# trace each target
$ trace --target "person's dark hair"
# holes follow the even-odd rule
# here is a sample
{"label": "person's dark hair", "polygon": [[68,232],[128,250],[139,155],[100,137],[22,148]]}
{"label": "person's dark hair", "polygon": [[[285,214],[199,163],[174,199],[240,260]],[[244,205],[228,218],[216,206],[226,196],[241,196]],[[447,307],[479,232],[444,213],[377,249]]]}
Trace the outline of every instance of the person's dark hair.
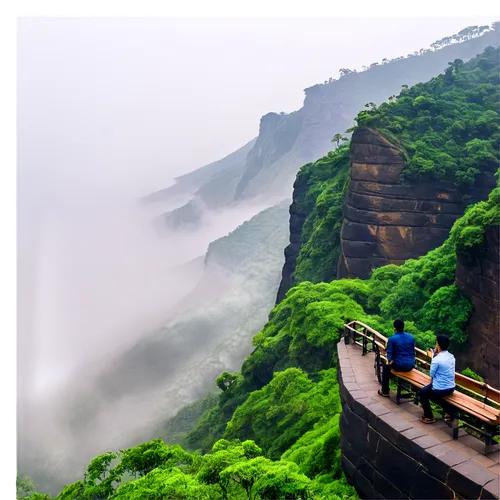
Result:
{"label": "person's dark hair", "polygon": [[399,332],[403,332],[404,330],[404,322],[400,319],[396,319],[393,324],[394,328]]}
{"label": "person's dark hair", "polygon": [[442,350],[447,350],[449,346],[450,342],[450,340],[448,336],[444,335],[438,335],[436,338],[437,342],[441,349]]}

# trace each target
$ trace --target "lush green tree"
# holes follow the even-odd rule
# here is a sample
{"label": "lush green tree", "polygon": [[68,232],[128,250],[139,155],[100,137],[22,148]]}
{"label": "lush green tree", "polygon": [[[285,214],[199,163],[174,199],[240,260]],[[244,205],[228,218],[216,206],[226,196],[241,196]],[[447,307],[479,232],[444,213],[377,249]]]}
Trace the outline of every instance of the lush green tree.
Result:
{"label": "lush green tree", "polygon": [[295,463],[280,461],[271,463],[268,469],[258,479],[253,486],[256,495],[262,499],[290,500],[295,499],[305,499],[312,498],[311,491],[311,480],[299,472],[299,468]]}
{"label": "lush green tree", "polygon": [[333,142],[335,143],[338,148],[339,146],[341,141],[346,141],[349,139],[347,138],[342,136],[342,135],[338,133],[336,134],[335,134],[331,142]]}
{"label": "lush green tree", "polygon": [[110,500],[157,500],[161,499],[178,500],[215,500],[223,498],[218,488],[213,486],[200,483],[196,478],[175,467],[170,470],[158,469],[153,470],[137,480],[126,483],[119,487],[116,493]]}
{"label": "lush green tree", "polygon": [[464,375],[480,382],[484,382],[484,379],[468,367],[461,371],[461,373]]}
{"label": "lush green tree", "polygon": [[218,485],[222,493],[222,498],[227,499],[230,482],[231,478],[221,473],[227,468],[245,458],[245,454],[242,446],[236,446],[226,440],[221,440],[214,444],[211,454],[207,454],[202,457],[201,465],[197,474],[196,479],[200,482],[209,485]]}
{"label": "lush green tree", "polygon": [[32,494],[35,490],[35,486],[32,480],[27,476],[21,476],[17,472],[16,479],[16,498],[20,499],[28,496]]}
{"label": "lush green tree", "polygon": [[353,70],[346,68],[340,68],[339,71],[340,75],[343,76],[347,75],[347,74],[355,72],[355,70]]}
{"label": "lush green tree", "polygon": [[[415,181],[422,178],[446,180],[455,182],[465,191],[474,183],[479,173],[494,173],[500,165],[500,131],[498,111],[500,105],[499,50],[489,47],[480,55],[465,64],[461,59],[453,60],[443,74],[410,88],[404,86],[397,98],[377,107],[370,103],[365,106],[369,109],[360,112],[356,118],[357,126],[375,127],[400,147],[407,160],[402,177],[407,181]],[[470,27],[461,36],[470,36],[479,31],[479,27]],[[440,42],[445,45],[448,40],[444,39]]]}

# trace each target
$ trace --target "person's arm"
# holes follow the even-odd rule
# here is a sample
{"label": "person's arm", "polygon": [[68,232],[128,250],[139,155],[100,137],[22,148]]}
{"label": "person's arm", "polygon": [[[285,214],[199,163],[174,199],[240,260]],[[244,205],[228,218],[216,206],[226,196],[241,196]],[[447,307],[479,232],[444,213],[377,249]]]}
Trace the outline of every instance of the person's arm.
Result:
{"label": "person's arm", "polygon": [[431,363],[430,370],[430,375],[431,379],[433,379],[437,371],[439,366],[439,362],[437,358],[433,358]]}
{"label": "person's arm", "polygon": [[387,358],[389,366],[393,361],[393,338],[391,337],[390,336],[388,340],[387,353]]}

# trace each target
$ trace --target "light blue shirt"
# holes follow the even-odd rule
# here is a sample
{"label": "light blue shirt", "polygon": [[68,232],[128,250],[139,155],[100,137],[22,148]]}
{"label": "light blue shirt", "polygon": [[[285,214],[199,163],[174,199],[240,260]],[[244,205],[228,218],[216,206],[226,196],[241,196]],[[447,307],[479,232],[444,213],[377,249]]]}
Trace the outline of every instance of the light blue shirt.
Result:
{"label": "light blue shirt", "polygon": [[432,359],[430,370],[430,375],[432,378],[432,388],[436,390],[442,390],[455,388],[455,358],[449,351],[442,351]]}

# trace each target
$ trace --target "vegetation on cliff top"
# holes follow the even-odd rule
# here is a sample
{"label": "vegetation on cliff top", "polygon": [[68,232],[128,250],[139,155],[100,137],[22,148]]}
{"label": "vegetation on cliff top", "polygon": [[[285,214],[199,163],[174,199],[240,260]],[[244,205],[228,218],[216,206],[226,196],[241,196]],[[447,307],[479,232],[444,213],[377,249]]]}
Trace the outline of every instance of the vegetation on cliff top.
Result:
{"label": "vegetation on cliff top", "polygon": [[402,89],[401,93],[377,107],[371,103],[371,109],[360,112],[356,118],[357,125],[376,128],[399,144],[407,157],[407,163],[402,175],[409,180],[416,180],[425,177],[451,181],[463,186],[473,185],[479,172],[495,172],[500,164],[500,147],[499,104],[500,95],[499,50],[489,46],[482,54],[466,63],[459,59],[451,62],[445,72],[425,83]]}
{"label": "vegetation on cliff top", "polygon": [[[404,56],[399,56],[392,59],[384,58],[380,62],[374,62],[368,65],[362,65],[362,72],[370,70],[379,66],[415,57],[421,56],[430,52],[439,50],[450,45],[464,42],[481,36],[486,32],[491,31],[498,32],[500,24],[498,21],[491,24],[491,26],[485,25],[475,25],[464,28],[454,35],[444,37],[430,44],[430,48],[422,49],[415,51]],[[340,78],[352,73],[358,73],[357,69],[339,68]],[[330,84],[338,80],[331,77],[322,84],[318,84],[307,89],[306,92],[317,87]]]}

